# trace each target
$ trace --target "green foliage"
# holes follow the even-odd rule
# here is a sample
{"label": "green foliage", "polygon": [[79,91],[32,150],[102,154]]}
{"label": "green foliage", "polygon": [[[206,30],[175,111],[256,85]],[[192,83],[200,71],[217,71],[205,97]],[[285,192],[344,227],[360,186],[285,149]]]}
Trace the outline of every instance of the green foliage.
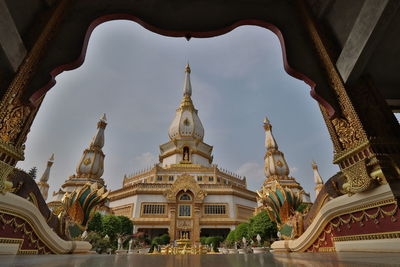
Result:
{"label": "green foliage", "polygon": [[94,231],[98,233],[102,233],[103,231],[102,215],[98,212],[96,212],[92,218],[88,223],[87,231]]}
{"label": "green foliage", "polygon": [[271,221],[266,211],[263,211],[250,218],[249,223],[243,223],[237,226],[235,230],[230,231],[225,241],[228,246],[232,246],[236,240],[240,244],[244,236],[247,240],[251,239],[255,239],[258,233],[263,241],[269,241],[276,236],[277,232],[277,228],[276,223]]}
{"label": "green foliage", "polygon": [[226,239],[226,243],[228,247],[234,246],[233,245],[235,241],[235,238],[236,230],[231,230],[227,236]]}
{"label": "green foliage", "polygon": [[118,217],[111,215],[106,215],[102,217],[103,232],[102,230],[102,232],[103,236],[108,235],[110,239],[111,242],[115,241],[117,238],[117,236],[120,232],[121,234],[121,222],[118,218]]}
{"label": "green foliage", "polygon": [[219,247],[220,243],[224,240],[222,236],[209,236],[211,237],[206,237],[204,241],[206,246],[207,245],[212,246],[213,250],[213,251],[217,252],[217,248]]}
{"label": "green foliage", "polygon": [[254,238],[259,234],[262,240],[263,241],[270,240],[271,238],[276,236],[277,230],[276,223],[271,221],[266,211],[262,211],[256,215],[251,218],[250,219],[250,225],[248,235],[250,238]]}
{"label": "green foliage", "polygon": [[119,216],[117,217],[120,222],[120,230],[119,234],[125,235],[129,235],[132,234],[133,227],[133,223],[132,222],[128,217],[124,216]]}
{"label": "green foliage", "polygon": [[307,204],[303,203],[301,204],[300,204],[298,208],[297,207],[296,211],[301,212],[302,212],[307,208]]}
{"label": "green foliage", "polygon": [[70,233],[71,238],[75,238],[80,236],[82,234],[82,230],[75,224],[74,224],[70,226],[68,226],[68,229]]}
{"label": "green foliage", "polygon": [[29,175],[34,179],[36,179],[37,173],[37,166],[36,168],[35,166],[31,168],[28,172]]}
{"label": "green foliage", "polygon": [[249,232],[250,224],[248,223],[241,223],[236,227],[234,237],[235,241],[241,241],[244,236],[247,240],[249,236]]}
{"label": "green foliage", "polygon": [[97,253],[101,253],[106,252],[108,248],[112,248],[111,247],[110,241],[103,238],[99,233],[95,232],[89,232],[87,237],[86,240],[91,243],[92,247],[92,250],[96,251]]}
{"label": "green foliage", "polygon": [[166,245],[170,243],[170,236],[167,234],[162,234],[164,235],[160,236],[161,241],[160,245]]}
{"label": "green foliage", "polygon": [[200,237],[200,242],[202,245],[206,245],[206,241],[207,237],[203,236],[204,237]]}

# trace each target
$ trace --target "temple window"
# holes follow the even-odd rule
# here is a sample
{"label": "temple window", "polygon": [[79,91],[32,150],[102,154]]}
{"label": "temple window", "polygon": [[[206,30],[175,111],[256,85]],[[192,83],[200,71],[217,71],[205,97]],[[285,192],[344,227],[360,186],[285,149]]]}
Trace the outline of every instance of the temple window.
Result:
{"label": "temple window", "polygon": [[157,176],[157,181],[162,181],[162,176]]}
{"label": "temple window", "polygon": [[213,215],[220,215],[227,214],[227,212],[226,205],[222,204],[207,204],[205,205],[204,206],[204,214]]}
{"label": "temple window", "polygon": [[189,147],[184,147],[183,150],[183,161],[188,161],[190,160]]}
{"label": "temple window", "polygon": [[165,214],[166,208],[165,210],[165,205],[161,204],[144,204],[142,207],[142,211],[143,215],[158,214]]}
{"label": "temple window", "polygon": [[201,176],[197,176],[197,181],[202,181],[203,179],[203,177]]}
{"label": "temple window", "polygon": [[185,194],[181,195],[179,199],[182,201],[190,201],[191,199],[191,198],[188,194]]}
{"label": "temple window", "polygon": [[190,217],[191,215],[191,206],[189,205],[179,205],[179,216],[182,217]]}
{"label": "temple window", "polygon": [[174,176],[169,176],[169,181],[174,181]]}
{"label": "temple window", "polygon": [[211,182],[215,181],[214,180],[214,177],[211,177],[210,175],[209,180]]}

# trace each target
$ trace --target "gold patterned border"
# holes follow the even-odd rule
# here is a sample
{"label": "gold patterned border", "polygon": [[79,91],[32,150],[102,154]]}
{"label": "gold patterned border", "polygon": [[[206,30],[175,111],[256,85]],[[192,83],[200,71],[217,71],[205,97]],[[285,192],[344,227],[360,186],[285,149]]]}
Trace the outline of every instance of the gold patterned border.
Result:
{"label": "gold patterned border", "polygon": [[2,213],[17,217],[18,218],[22,219],[24,222],[28,223],[28,224],[34,232],[38,239],[44,244],[45,244],[46,248],[52,252],[52,253],[57,254],[47,242],[43,240],[37,232],[38,229],[32,225],[34,225],[29,219],[22,215],[16,214],[13,211],[3,208],[0,209],[0,214]]}
{"label": "gold patterned border", "polygon": [[351,235],[347,236],[333,237],[333,241],[335,242],[354,241],[369,240],[388,239],[400,238],[400,232],[388,232],[386,233],[377,233],[369,234]]}
{"label": "gold patterned border", "polygon": [[314,235],[314,238],[311,238],[304,247],[298,251],[303,252],[309,248],[316,240],[324,230],[327,224],[331,222],[334,219],[338,217],[343,215],[352,213],[365,210],[374,208],[390,204],[394,204],[397,202],[392,198],[388,198],[390,199],[382,200],[363,205],[350,209],[342,211],[341,213],[335,214],[331,216],[326,220],[324,224],[321,224],[320,230],[318,230],[318,234]]}

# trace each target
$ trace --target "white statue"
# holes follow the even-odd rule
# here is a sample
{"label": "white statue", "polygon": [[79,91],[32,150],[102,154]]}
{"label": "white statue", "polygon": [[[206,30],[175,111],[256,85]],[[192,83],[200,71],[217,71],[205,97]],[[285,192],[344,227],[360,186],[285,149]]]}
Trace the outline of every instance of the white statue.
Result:
{"label": "white statue", "polygon": [[132,247],[133,239],[130,239],[129,244],[129,246],[128,251],[131,252],[132,251]]}
{"label": "white statue", "polygon": [[106,236],[104,238],[107,242],[109,239],[109,237],[106,233]]}
{"label": "white statue", "polygon": [[88,234],[86,230],[82,233],[81,238],[83,240],[85,240],[87,238]]}
{"label": "white statue", "polygon": [[118,250],[122,250],[122,239],[120,236],[118,239]]}
{"label": "white statue", "polygon": [[247,241],[245,237],[244,238],[243,236],[242,241],[245,249],[247,246]]}
{"label": "white statue", "polygon": [[261,237],[258,233],[256,238],[258,242],[259,247],[261,244]]}

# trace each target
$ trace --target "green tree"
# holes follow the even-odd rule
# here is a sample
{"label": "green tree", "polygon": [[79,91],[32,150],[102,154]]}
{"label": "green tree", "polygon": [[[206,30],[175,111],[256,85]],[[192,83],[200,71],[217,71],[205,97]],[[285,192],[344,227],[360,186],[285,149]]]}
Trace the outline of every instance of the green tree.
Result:
{"label": "green tree", "polygon": [[102,216],[99,212],[96,212],[92,218],[88,223],[87,232],[92,231],[96,232],[100,234],[103,233],[103,229]]}
{"label": "green tree", "polygon": [[235,240],[236,230],[231,230],[227,236],[226,238],[226,242],[228,246],[232,246],[234,244]]}
{"label": "green tree", "polygon": [[117,234],[126,235],[131,235],[132,233],[133,228],[133,224],[131,220],[128,217],[124,216],[117,216],[117,217],[120,222],[120,232]]}
{"label": "green tree", "polygon": [[31,168],[28,172],[29,175],[34,179],[36,179],[37,175],[37,166],[36,168],[35,166]]}
{"label": "green tree", "polygon": [[107,235],[109,236],[110,240],[111,243],[115,242],[117,238],[117,235],[121,233],[121,222],[118,218],[117,216],[111,215],[106,215],[102,217],[102,221],[103,229],[102,233],[104,236]]}
{"label": "green tree", "polygon": [[235,241],[239,241],[239,243],[242,239],[244,237],[248,239],[249,237],[249,232],[250,224],[248,223],[241,223],[236,227],[234,237]]}
{"label": "green tree", "polygon": [[262,211],[256,215],[251,218],[250,219],[250,224],[248,236],[251,238],[254,238],[259,234],[263,242],[264,241],[271,240],[271,238],[276,237],[277,232],[277,228],[276,223],[271,221],[266,211]]}

